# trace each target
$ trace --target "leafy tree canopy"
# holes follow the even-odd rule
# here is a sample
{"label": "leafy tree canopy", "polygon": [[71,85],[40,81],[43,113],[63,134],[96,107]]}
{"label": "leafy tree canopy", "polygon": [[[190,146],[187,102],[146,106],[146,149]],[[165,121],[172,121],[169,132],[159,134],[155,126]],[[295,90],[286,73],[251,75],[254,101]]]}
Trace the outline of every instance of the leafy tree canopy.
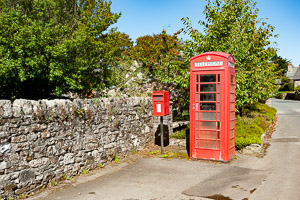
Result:
{"label": "leafy tree canopy", "polygon": [[265,100],[272,95],[275,89],[273,85],[275,77],[275,65],[270,61],[277,51],[271,47],[270,37],[278,37],[273,34],[274,28],[272,25],[266,23],[264,19],[258,18],[258,10],[256,4],[253,0],[208,0],[204,11],[205,21],[200,20],[199,24],[204,28],[202,32],[192,27],[191,21],[187,18],[182,19],[185,26],[183,30],[190,38],[186,43],[185,50],[189,57],[208,51],[222,51],[233,55],[236,61],[236,70],[237,74],[236,85],[236,102],[237,108],[241,110],[244,106],[253,104],[257,102]]}
{"label": "leafy tree canopy", "polygon": [[112,13],[110,9],[111,3],[103,0],[45,0],[41,1],[33,0],[0,0],[0,97],[9,99],[18,98],[48,98],[51,94],[60,95],[69,91],[87,94],[96,88],[101,89],[107,85],[109,81],[109,67],[113,66],[116,59],[114,57],[120,55],[121,49],[126,47],[130,43],[123,43],[127,36],[109,28],[112,24],[116,23],[122,13]]}

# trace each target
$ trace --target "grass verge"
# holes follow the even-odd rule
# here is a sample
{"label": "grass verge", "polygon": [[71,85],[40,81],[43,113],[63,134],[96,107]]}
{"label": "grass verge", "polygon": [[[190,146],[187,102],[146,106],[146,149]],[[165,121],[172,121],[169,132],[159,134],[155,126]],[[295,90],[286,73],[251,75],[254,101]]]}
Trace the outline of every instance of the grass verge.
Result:
{"label": "grass verge", "polygon": [[271,121],[273,121],[277,111],[276,109],[269,106],[268,105],[259,103],[259,104],[254,105],[249,107],[244,110],[243,116],[236,116],[236,137],[235,141],[236,145],[236,149],[242,149],[247,146],[251,144],[261,144],[261,135],[266,131],[267,131],[271,123]]}

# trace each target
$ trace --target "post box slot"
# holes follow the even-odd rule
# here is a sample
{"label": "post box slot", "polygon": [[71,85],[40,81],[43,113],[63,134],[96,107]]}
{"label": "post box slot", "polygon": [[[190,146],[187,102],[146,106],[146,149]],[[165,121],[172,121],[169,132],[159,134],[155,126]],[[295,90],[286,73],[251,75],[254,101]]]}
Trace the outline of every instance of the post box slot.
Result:
{"label": "post box slot", "polygon": [[163,100],[163,96],[161,95],[156,95],[158,96],[154,96],[154,100],[161,101]]}

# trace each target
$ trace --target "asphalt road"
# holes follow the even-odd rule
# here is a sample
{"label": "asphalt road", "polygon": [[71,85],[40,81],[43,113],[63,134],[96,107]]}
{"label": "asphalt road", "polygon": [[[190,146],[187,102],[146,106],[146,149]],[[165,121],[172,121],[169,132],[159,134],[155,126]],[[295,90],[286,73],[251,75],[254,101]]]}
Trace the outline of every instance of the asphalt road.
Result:
{"label": "asphalt road", "polygon": [[140,199],[144,200],[157,199],[196,199],[215,199],[224,200],[237,199],[264,200],[268,199],[277,200],[296,200],[300,199],[300,145],[299,141],[300,131],[300,102],[290,101],[283,101],[272,99],[271,103],[278,111],[278,119],[275,131],[266,156],[263,158],[238,154],[236,159],[229,164],[217,163],[205,161],[191,161],[179,159],[146,158],[130,164],[124,163],[108,166],[103,169],[93,172],[87,176],[80,177],[74,182],[54,190],[46,190],[40,194],[32,197],[31,199],[41,199],[48,200],[63,199],[82,200],[111,199]]}

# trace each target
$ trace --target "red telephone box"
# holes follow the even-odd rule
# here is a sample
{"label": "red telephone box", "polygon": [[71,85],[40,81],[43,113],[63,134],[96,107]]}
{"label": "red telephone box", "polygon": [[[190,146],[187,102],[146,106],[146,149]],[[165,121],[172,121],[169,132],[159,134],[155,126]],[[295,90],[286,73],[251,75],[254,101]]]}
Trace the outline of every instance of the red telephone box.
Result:
{"label": "red telephone box", "polygon": [[152,92],[153,108],[153,116],[165,116],[170,114],[169,109],[169,95],[168,91],[154,91]]}
{"label": "red telephone box", "polygon": [[190,157],[194,158],[214,160],[224,161],[228,161],[234,157],[235,153],[235,61],[232,55],[221,52],[205,52],[190,59],[191,63],[190,72]]}

